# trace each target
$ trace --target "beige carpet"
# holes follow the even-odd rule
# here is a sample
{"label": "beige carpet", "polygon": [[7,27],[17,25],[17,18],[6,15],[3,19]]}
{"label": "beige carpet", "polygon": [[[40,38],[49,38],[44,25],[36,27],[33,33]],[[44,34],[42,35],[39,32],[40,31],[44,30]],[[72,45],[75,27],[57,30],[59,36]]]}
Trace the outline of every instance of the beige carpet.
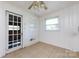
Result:
{"label": "beige carpet", "polygon": [[47,44],[40,42],[38,43],[37,43],[31,46],[21,49],[18,50],[8,54],[2,58],[72,58],[79,57],[77,54],[77,53],[74,52],[69,50],[58,47]]}

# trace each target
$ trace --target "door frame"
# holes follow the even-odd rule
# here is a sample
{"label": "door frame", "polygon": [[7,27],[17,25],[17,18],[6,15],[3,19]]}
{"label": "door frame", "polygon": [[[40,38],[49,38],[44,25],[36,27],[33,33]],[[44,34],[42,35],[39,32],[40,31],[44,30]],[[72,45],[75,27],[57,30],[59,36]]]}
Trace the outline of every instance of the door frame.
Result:
{"label": "door frame", "polygon": [[[5,40],[5,54],[7,54],[11,52],[14,52],[12,51],[9,52],[7,46],[8,48],[8,27],[9,19],[7,18],[9,13],[10,13],[21,16],[21,47],[19,48],[20,50],[20,48],[23,48],[23,16],[19,14],[12,12],[11,12],[7,10],[5,12],[5,21],[6,19],[5,24],[5,30],[6,28],[5,33],[5,37],[6,35]],[[15,50],[13,51],[17,50],[18,50],[18,49],[13,49]],[[16,46],[16,48],[17,48],[17,47]]]}

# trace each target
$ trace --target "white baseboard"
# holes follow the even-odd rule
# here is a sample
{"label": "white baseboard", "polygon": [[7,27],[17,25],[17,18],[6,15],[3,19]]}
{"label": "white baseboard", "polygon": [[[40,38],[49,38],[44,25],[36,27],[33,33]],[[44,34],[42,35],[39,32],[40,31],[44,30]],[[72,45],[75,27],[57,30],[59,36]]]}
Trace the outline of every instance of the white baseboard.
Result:
{"label": "white baseboard", "polygon": [[79,51],[73,50],[69,48],[63,47],[59,45],[52,43],[45,41],[39,41],[50,45],[52,45],[62,48],[69,50],[76,52],[79,52]]}
{"label": "white baseboard", "polygon": [[25,45],[23,45],[23,48],[30,46],[37,43],[38,42],[40,41],[37,40],[35,41],[30,42],[32,41],[28,42],[27,41]]}

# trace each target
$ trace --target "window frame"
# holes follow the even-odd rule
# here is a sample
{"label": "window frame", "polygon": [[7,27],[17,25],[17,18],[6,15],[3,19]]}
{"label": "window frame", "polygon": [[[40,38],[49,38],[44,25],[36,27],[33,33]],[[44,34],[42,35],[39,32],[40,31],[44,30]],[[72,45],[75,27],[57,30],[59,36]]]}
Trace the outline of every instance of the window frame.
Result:
{"label": "window frame", "polygon": [[[59,16],[57,16],[53,17],[45,18],[44,23],[44,27],[45,31],[59,31],[60,30],[60,21]],[[55,19],[53,18],[58,18],[58,24],[48,24],[51,25],[58,25],[59,30],[58,28],[58,30],[47,30],[46,27],[47,26],[49,25],[46,25],[46,20]]]}

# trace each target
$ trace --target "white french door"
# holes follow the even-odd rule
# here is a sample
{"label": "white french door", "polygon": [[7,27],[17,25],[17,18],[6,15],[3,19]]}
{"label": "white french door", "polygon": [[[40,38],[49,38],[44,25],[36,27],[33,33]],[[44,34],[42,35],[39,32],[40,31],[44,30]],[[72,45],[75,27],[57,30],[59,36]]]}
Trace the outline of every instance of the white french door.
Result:
{"label": "white french door", "polygon": [[7,26],[8,24],[7,28],[8,26],[7,31],[7,53],[9,53],[18,49],[22,48],[22,16],[18,14],[11,12],[8,11],[6,12],[7,16],[7,23],[8,21]]}

